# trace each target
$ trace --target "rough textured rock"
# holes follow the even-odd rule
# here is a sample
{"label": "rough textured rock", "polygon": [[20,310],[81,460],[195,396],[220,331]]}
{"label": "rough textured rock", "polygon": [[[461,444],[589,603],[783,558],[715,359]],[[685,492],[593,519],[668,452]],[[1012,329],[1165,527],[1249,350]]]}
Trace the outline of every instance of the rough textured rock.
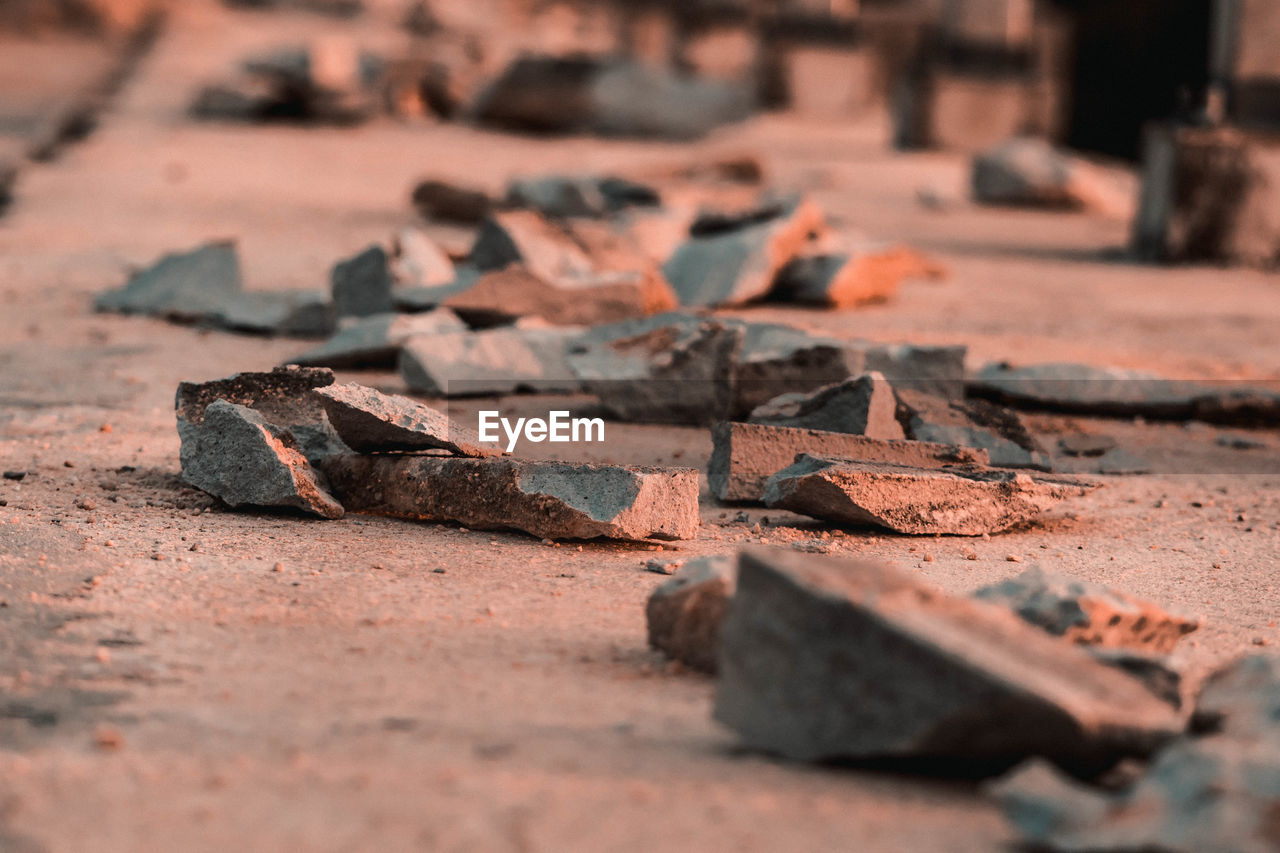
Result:
{"label": "rough textured rock", "polygon": [[230,297],[216,313],[213,321],[228,329],[259,334],[305,337],[322,337],[332,333],[337,323],[336,310],[328,295],[320,292],[292,291],[253,291],[239,293]]}
{"label": "rough textured rock", "polygon": [[467,225],[480,224],[492,211],[495,203],[484,190],[461,186],[445,181],[432,179],[419,182],[412,192],[411,201],[418,212],[424,219]]}
{"label": "rough textured rock", "polygon": [[733,594],[736,577],[736,559],[727,555],[715,555],[690,561],[671,578],[656,588],[647,602],[646,611],[649,644],[674,659],[696,670],[709,673],[715,673],[719,649],[719,633],[726,609]]}
{"label": "rough textured rock", "polygon": [[1183,715],[1189,717],[1198,684],[1197,680],[1188,676],[1186,666],[1169,655],[1136,650],[1132,648],[1096,646],[1085,646],[1093,658],[1103,664],[1124,672],[1144,685],[1150,693],[1168,704]]}
{"label": "rough textured rock", "polygon": [[291,364],[316,367],[348,368],[394,367],[401,348],[410,339],[448,333],[459,333],[467,331],[466,325],[449,309],[436,309],[422,314],[404,315],[391,313],[375,314],[348,322],[333,337],[316,347],[290,360]]}
{"label": "rough textured rock", "polygon": [[1197,729],[1221,733],[1244,740],[1271,738],[1280,742],[1280,653],[1246,655],[1217,671],[1207,679],[1197,700],[1193,723]]}
{"label": "rough textured rock", "polygon": [[456,396],[502,394],[525,390],[549,393],[579,391],[580,383],[567,364],[565,352],[569,341],[580,332],[575,328],[537,328],[510,326],[475,332],[452,333],[413,338],[402,346],[398,367],[401,376],[412,391],[437,396]]}
{"label": "rough textured rock", "polygon": [[1016,413],[982,400],[959,400],[947,399],[908,388],[897,388],[898,417],[908,436],[917,440],[955,444],[984,449],[990,454],[992,464],[998,466],[1049,470],[1052,466],[1052,459]]}
{"label": "rough textured rock", "polygon": [[537,317],[556,325],[596,325],[665,311],[674,307],[675,300],[669,286],[652,270],[609,273],[595,273],[549,282],[518,266],[482,275],[467,288],[447,298],[443,304],[473,322],[488,324],[524,317]]}
{"label": "rough textured rock", "polygon": [[441,521],[454,521],[474,529],[514,529],[551,539],[685,539],[694,536],[699,525],[697,469],[667,468],[641,468],[524,461],[507,458],[475,459],[426,456],[345,456],[329,459],[322,467],[348,510]]}
{"label": "rough textured rock", "polygon": [[1045,572],[1042,568],[1032,566],[1016,577],[984,587],[975,593],[976,598],[1008,607],[1028,622],[1050,633],[1080,644],[1131,648],[1157,652],[1170,652],[1181,638],[1199,627],[1199,620],[1167,611],[1155,604],[1111,588]]}
{"label": "rough textured rock", "polygon": [[520,265],[533,275],[552,282],[562,278],[589,275],[596,269],[592,259],[564,225],[553,222],[532,211],[518,210],[495,213],[485,220],[478,232],[470,254],[472,263],[482,271],[501,270],[513,265]]}
{"label": "rough textured rock", "polygon": [[823,215],[814,203],[796,198],[782,208],[775,217],[764,221],[692,237],[678,249],[663,267],[664,275],[671,284],[683,306],[717,306],[736,305],[763,297],[771,289],[780,270],[800,252],[812,235],[824,227]]}
{"label": "rough textured rock", "polygon": [[392,278],[387,254],[381,246],[371,246],[357,255],[334,266],[331,273],[332,293],[339,315],[360,317],[395,311],[392,295]]}
{"label": "rough textured rock", "polygon": [[183,437],[181,453],[182,478],[186,482],[221,499],[230,506],[283,507],[294,508],[330,519],[343,517],[343,507],[328,493],[324,480],[316,474],[288,431],[267,422],[257,411],[217,399],[206,407],[200,423],[190,428]]}
{"label": "rough textured rock", "polygon": [[1077,209],[1088,209],[1120,218],[1128,218],[1133,212],[1134,202],[1126,188],[1103,170],[1077,157],[1073,157],[1055,149],[1050,143],[1040,138],[1020,137],[1009,140],[976,155],[972,163],[971,184],[974,199],[984,204]]}
{"label": "rough textured rock", "polygon": [[790,393],[781,395],[752,411],[749,421],[755,423],[855,434],[885,440],[904,439],[906,435],[896,416],[897,404],[893,389],[880,372],[871,372],[830,385],[809,393]]}
{"label": "rough textured rock", "polygon": [[453,261],[439,245],[420,229],[407,227],[397,231],[393,241],[393,249],[390,265],[396,285],[407,287],[433,287],[447,285],[455,281],[458,276]]}
{"label": "rough textured rock", "polygon": [[500,455],[501,451],[495,447],[483,445],[475,432],[452,422],[448,416],[432,408],[405,397],[385,394],[361,385],[351,383],[318,388],[314,392],[319,397],[333,427],[346,445],[360,453],[443,449],[460,456],[475,457]]}
{"label": "rough textured rock", "polygon": [[183,382],[178,386],[175,403],[179,435],[184,444],[202,422],[207,406],[219,399],[252,409],[262,415],[265,421],[290,433],[300,449],[313,464],[324,457],[347,450],[329,423],[320,400],[311,393],[312,389],[332,385],[335,377],[329,369],[288,367],[266,372],[236,374],[228,378],[201,383]]}
{"label": "rough textured rock", "polygon": [[887,301],[893,295],[901,282],[910,278],[940,279],[946,276],[945,268],[905,246],[878,246],[867,244],[846,252],[832,253],[806,253],[792,260],[780,271],[771,296],[781,301],[837,308],[847,308],[866,303]]}
{"label": "rough textured rock", "polygon": [[888,441],[857,435],[768,425],[722,422],[712,428],[713,451],[707,470],[708,481],[713,494],[722,501],[762,501],[769,477],[792,464],[800,453],[889,463],[927,468],[955,465],[985,465],[989,458],[984,451],[948,445],[909,441]]}
{"label": "rough textured rock", "polygon": [[215,319],[229,301],[241,293],[242,281],[240,265],[234,242],[214,242],[188,252],[166,255],[155,264],[133,276],[124,287],[99,294],[95,301],[96,310],[147,314],[185,321]]}
{"label": "rough textured rock", "polygon": [[906,534],[975,536],[1002,531],[1026,522],[1064,500],[1091,492],[1097,485],[1073,478],[974,466],[954,466],[943,469],[925,469],[885,463],[838,459],[804,454],[794,464],[772,476],[765,487],[765,504],[838,523],[875,525]]}
{"label": "rough textured rock", "polygon": [[1181,729],[1175,712],[1128,676],[1093,661],[1086,653],[1027,625],[1003,608],[947,596],[892,568],[780,550],[741,553],[737,587],[723,626],[714,717],[736,731],[746,746],[804,760],[857,759],[961,759],[998,765],[1034,754],[1094,767],[1125,753],[1147,754]]}

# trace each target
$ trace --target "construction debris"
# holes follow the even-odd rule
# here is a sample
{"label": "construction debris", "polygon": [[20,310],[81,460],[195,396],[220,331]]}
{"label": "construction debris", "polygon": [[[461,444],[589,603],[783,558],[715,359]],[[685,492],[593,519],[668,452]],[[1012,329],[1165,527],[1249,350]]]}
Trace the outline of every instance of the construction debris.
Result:
{"label": "construction debris", "polygon": [[459,277],[453,261],[439,245],[419,228],[406,227],[398,230],[393,240],[391,264],[392,276],[397,286],[408,287],[436,287],[451,284]]}
{"label": "construction debris", "polygon": [[447,297],[442,303],[475,324],[490,325],[526,317],[536,317],[555,325],[590,325],[613,322],[668,310],[674,307],[675,301],[669,286],[652,270],[606,273],[594,273],[548,281],[518,266],[484,274],[463,290]]}
{"label": "construction debris", "polygon": [[448,416],[432,408],[405,397],[385,394],[370,388],[352,383],[322,387],[313,392],[320,397],[331,424],[346,445],[360,453],[369,453],[442,449],[459,456],[476,457],[499,455],[501,451],[497,448],[483,445],[475,432],[452,422]]}
{"label": "construction debris", "polygon": [[902,281],[913,278],[936,280],[947,276],[946,268],[905,246],[886,244],[861,244],[841,252],[807,252],[795,258],[780,271],[770,296],[780,301],[834,308],[848,308],[867,303],[886,301],[894,295]]}
{"label": "construction debris", "polygon": [[810,393],[790,393],[781,395],[752,411],[749,420],[753,423],[855,434],[877,439],[904,439],[906,435],[896,417],[897,403],[893,389],[881,373],[872,372],[824,387]]}
{"label": "construction debris", "polygon": [[729,601],[733,595],[737,567],[734,557],[724,555],[699,558],[689,562],[672,577],[657,587],[648,600],[646,610],[649,645],[697,671],[715,673],[719,651],[719,633]]}
{"label": "construction debris", "polygon": [[508,326],[473,332],[458,332],[416,337],[404,342],[397,369],[411,391],[438,396],[494,395],[526,391],[545,393],[572,392],[580,390],[580,382],[573,374],[566,359],[566,346],[581,331],[575,327]]}
{"label": "construction debris", "polygon": [[221,327],[234,331],[268,335],[316,338],[332,334],[337,324],[337,313],[328,294],[314,291],[248,291],[232,295],[220,308],[213,319]]}
{"label": "construction debris", "polygon": [[1170,652],[1181,638],[1199,627],[1199,620],[1166,611],[1155,604],[1114,589],[1046,572],[1039,567],[1031,567],[1016,577],[980,589],[974,595],[978,599],[1007,606],[1026,621],[1052,634],[1079,644],[1136,649],[1163,653]]}
{"label": "construction debris", "polygon": [[424,219],[466,225],[478,225],[493,211],[495,204],[488,194],[482,190],[460,186],[443,180],[429,179],[418,183],[412,192],[411,201],[418,212]]}
{"label": "construction debris", "polygon": [[908,436],[916,440],[940,442],[984,449],[990,454],[992,464],[997,466],[1048,470],[1052,469],[1052,459],[1016,413],[982,400],[964,400],[946,399],[910,388],[897,388],[896,392],[898,403],[898,417]]}
{"label": "construction debris", "polygon": [[134,275],[123,288],[100,293],[95,300],[96,310],[133,314],[146,314],[184,322],[216,319],[230,301],[242,292],[242,277],[238,255],[233,241],[211,243],[187,252],[166,255],[152,266]]}
{"label": "construction debris", "polygon": [[1098,485],[1074,478],[969,465],[935,469],[801,454],[794,464],[774,474],[766,484],[764,504],[839,523],[878,525],[904,534],[977,536],[999,532],[1027,522],[1062,501],[1088,493]]}
{"label": "construction debris", "polygon": [[521,461],[508,458],[473,459],[426,456],[344,456],[327,459],[322,468],[348,510],[428,520],[457,522],[473,529],[515,529],[548,539],[688,539],[699,529],[697,469],[628,467]]}
{"label": "construction debris", "polygon": [[713,427],[712,434],[714,447],[707,471],[711,491],[719,500],[737,502],[758,502],[763,500],[767,481],[773,475],[792,464],[800,453],[928,468],[938,468],[950,465],[985,465],[989,461],[985,451],[955,446],[913,441],[889,441],[858,435],[758,424],[721,422]]}
{"label": "construction debris", "polygon": [[333,297],[339,316],[361,317],[395,311],[392,295],[393,282],[387,253],[382,247],[374,245],[351,258],[337,263],[331,271],[331,282]]}
{"label": "construction debris", "polygon": [[868,759],[964,760],[972,770],[989,769],[1035,754],[1096,771],[1123,754],[1145,755],[1182,729],[1176,713],[1130,677],[1096,662],[1085,652],[1030,627],[1003,608],[945,595],[889,567],[778,550],[756,550],[740,554],[737,587],[722,628],[714,717],[734,730],[746,746],[801,760]]}
{"label": "construction debris", "polygon": [[337,368],[395,367],[402,346],[411,339],[449,333],[467,332],[467,327],[450,309],[438,308],[428,312],[408,315],[388,313],[376,314],[356,319],[344,325],[333,337],[316,347],[292,359],[288,363],[305,366]]}
{"label": "construction debris", "polygon": [[1132,217],[1135,204],[1132,192],[1117,177],[1082,159],[1057,150],[1046,140],[1035,137],[1019,137],[1011,139],[975,156],[972,164],[971,185],[974,199],[983,204],[1089,210],[1120,219]]}

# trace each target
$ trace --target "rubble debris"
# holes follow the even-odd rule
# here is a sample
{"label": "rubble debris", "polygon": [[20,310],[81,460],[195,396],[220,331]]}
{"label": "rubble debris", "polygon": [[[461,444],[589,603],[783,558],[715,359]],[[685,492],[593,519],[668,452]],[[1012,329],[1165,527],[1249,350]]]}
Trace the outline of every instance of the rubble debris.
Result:
{"label": "rubble debris", "polygon": [[721,501],[758,502],[763,499],[767,481],[773,475],[792,464],[799,453],[881,462],[925,468],[934,468],[952,465],[986,465],[989,459],[985,451],[955,446],[913,441],[889,441],[858,435],[760,424],[720,422],[711,429],[714,447],[707,471],[711,491]]}
{"label": "rubble debris", "polygon": [[1148,691],[1180,712],[1188,715],[1194,700],[1196,681],[1187,677],[1183,670],[1175,664],[1169,655],[1122,647],[1086,646],[1092,657],[1099,662],[1117,669],[1131,676],[1147,687]]}
{"label": "rubble debris", "polygon": [[781,269],[771,292],[771,297],[780,301],[842,309],[868,303],[886,301],[894,294],[902,281],[912,278],[936,280],[946,277],[946,268],[905,246],[885,244],[862,244],[847,251],[835,253],[802,253]]}
{"label": "rubble debris", "polygon": [[983,204],[1089,210],[1120,219],[1132,217],[1135,204],[1128,189],[1121,185],[1117,177],[1082,159],[1055,149],[1051,143],[1039,137],[1016,137],[974,156],[971,174],[971,188],[975,200]]}
{"label": "rubble debris", "polygon": [[397,286],[392,291],[392,299],[397,311],[409,313],[429,312],[440,308],[452,296],[467,291],[480,277],[482,273],[469,263],[463,262],[454,264],[455,278],[451,281],[443,284],[416,286]]}
{"label": "rubble debris", "polygon": [[888,440],[907,438],[896,416],[897,404],[894,390],[881,373],[874,371],[806,393],[793,392],[781,395],[753,410],[749,422],[778,426],[799,427],[830,432],[847,433]]}
{"label": "rubble debris", "polygon": [[412,191],[412,204],[424,219],[465,225],[478,225],[490,215],[496,205],[487,193],[482,190],[461,186],[443,180],[429,179],[418,183]]}
{"label": "rubble debris", "polygon": [[291,365],[352,369],[357,368],[394,367],[402,346],[412,338],[467,331],[467,327],[450,309],[438,308],[421,314],[380,313],[359,318],[344,325],[328,340],[316,347],[290,360]]}
{"label": "rubble debris", "polygon": [[322,468],[349,511],[460,523],[471,529],[517,529],[543,539],[687,539],[695,535],[699,524],[697,469],[649,468],[522,461],[505,457],[482,459],[429,456],[348,455],[327,459]]}
{"label": "rubble debris", "polygon": [[390,266],[396,285],[410,287],[434,287],[451,284],[459,277],[452,259],[440,246],[421,230],[411,227],[398,229],[394,238]]}
{"label": "rubble debris", "polygon": [[963,400],[945,399],[910,388],[897,388],[898,416],[909,438],[987,449],[994,466],[1051,470],[1053,460],[1016,413],[984,400]]}
{"label": "rubble debris", "polygon": [[1061,501],[1091,492],[1097,485],[1081,479],[971,465],[929,469],[894,464],[800,454],[795,463],[773,475],[766,484],[764,504],[843,524],[871,524],[906,534],[978,536],[1002,531],[1029,521]]}
{"label": "rubble debris", "polygon": [[566,348],[569,341],[581,333],[577,327],[536,327],[506,326],[474,332],[455,332],[412,338],[402,345],[397,369],[411,391],[438,396],[494,395],[526,390],[543,393],[576,392],[581,388],[566,359]]}
{"label": "rubble debris", "polygon": [[550,221],[533,211],[520,210],[495,213],[484,221],[477,235],[470,254],[471,262],[482,271],[501,270],[519,264],[532,274],[551,283],[565,277],[590,275],[595,269],[593,261],[565,226]]}
{"label": "rubble debris", "polygon": [[343,507],[328,491],[323,478],[318,476],[296,445],[289,431],[268,423],[259,412],[219,399],[205,407],[200,423],[184,431],[181,452],[182,477],[185,482],[213,495],[231,506],[290,507],[330,519],[343,517]]}
{"label": "rubble debris", "polygon": [[513,267],[483,274],[466,288],[446,298],[443,303],[475,325],[492,325],[525,317],[536,317],[555,325],[596,325],[669,310],[675,306],[674,296],[665,281],[651,270],[593,274],[563,278],[552,283],[520,267]]}
{"label": "rubble debris", "polygon": [[299,337],[323,337],[332,333],[337,325],[336,309],[327,293],[308,291],[246,291],[230,296],[212,320],[222,327],[230,330],[257,334]]}
{"label": "rubble debris", "polygon": [[644,567],[646,571],[658,574],[667,575],[673,575],[685,564],[686,560],[682,558],[676,559],[655,559],[647,560]]}
{"label": "rubble debris", "polygon": [[1134,475],[1150,473],[1151,465],[1146,460],[1120,448],[1114,448],[1094,456],[1070,456],[1054,460],[1052,469],[1060,473],[1111,475]]}
{"label": "rubble debris", "polygon": [[1196,703],[1193,725],[1198,731],[1219,733],[1244,740],[1271,738],[1280,743],[1280,654],[1252,654],[1244,656],[1213,673],[1205,682]]}
{"label": "rubble debris", "polygon": [[215,319],[227,304],[242,292],[242,274],[235,244],[229,240],[207,244],[191,251],[166,255],[153,265],[133,276],[123,288],[100,293],[95,300],[96,310],[133,314],[146,314],[186,322]]}
{"label": "rubble debris", "polygon": [[646,612],[649,645],[695,670],[708,673],[715,673],[719,648],[719,633],[726,609],[733,594],[737,566],[732,556],[719,555],[699,558],[689,562],[670,579],[658,586],[647,601]]}
{"label": "rubble debris", "polygon": [[1138,649],[1156,652],[1170,652],[1181,638],[1199,627],[1198,619],[1166,611],[1155,604],[1114,589],[1046,572],[1042,568],[1033,566],[1016,577],[984,587],[974,594],[978,599],[1007,606],[1026,621],[1052,634],[1079,644]]}
{"label": "rubble debris", "polygon": [[387,252],[381,247],[376,245],[368,248],[351,258],[337,263],[330,272],[333,297],[339,316],[351,316],[360,317],[395,311],[392,295],[393,284]]}
{"label": "rubble debris", "polygon": [[1102,767],[1123,754],[1146,754],[1181,731],[1176,713],[1130,677],[1095,662],[1083,651],[1046,635],[1002,608],[944,594],[886,566],[776,550],[757,549],[740,554],[736,591],[723,624],[714,717],[737,732],[745,746],[801,760],[870,759],[964,760],[975,771],[1036,755],[1084,766]]}
{"label": "rubble debris", "polygon": [[781,207],[776,216],[761,222],[749,222],[741,227],[718,230],[690,237],[663,266],[663,271],[683,306],[731,306],[761,298],[769,292],[782,268],[800,252],[812,235],[824,228],[824,218],[818,207],[807,199],[794,198]]}
{"label": "rubble debris", "polygon": [[483,445],[475,432],[452,422],[448,416],[432,408],[405,397],[385,394],[361,385],[350,383],[331,385],[315,389],[333,427],[345,444],[357,453],[369,453],[442,449],[459,456],[480,457],[502,454],[498,448]]}
{"label": "rubble debris", "polygon": [[576,176],[548,175],[514,180],[508,184],[505,200],[506,206],[532,210],[550,219],[564,219],[572,217],[587,217],[602,218],[632,207],[652,207],[662,203],[658,191],[647,185],[618,176]]}
{"label": "rubble debris", "polygon": [[766,169],[759,157],[749,153],[723,154],[708,160],[695,162],[664,170],[663,177],[687,181],[735,183],[750,185],[758,185],[764,182],[766,175]]}

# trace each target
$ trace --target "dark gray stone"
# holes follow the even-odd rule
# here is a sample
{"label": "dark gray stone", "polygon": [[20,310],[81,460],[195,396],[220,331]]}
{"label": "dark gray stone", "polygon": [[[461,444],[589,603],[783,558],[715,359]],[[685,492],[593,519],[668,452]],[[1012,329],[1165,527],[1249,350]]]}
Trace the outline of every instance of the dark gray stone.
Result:
{"label": "dark gray stone", "polygon": [[893,389],[881,373],[871,372],[830,385],[808,393],[795,392],[782,395],[753,410],[749,419],[753,423],[802,428],[860,435],[884,440],[905,439],[906,435],[896,416],[897,404]]}
{"label": "dark gray stone", "polygon": [[1246,740],[1269,738],[1280,741],[1280,655],[1271,653],[1247,655],[1223,667],[1207,679],[1196,703],[1194,725],[1202,731],[1219,732]]}
{"label": "dark gray stone", "polygon": [[360,317],[395,311],[392,295],[393,284],[387,254],[381,246],[372,246],[353,257],[336,264],[331,273],[333,299],[340,316],[353,316]]}
{"label": "dark gray stone", "polygon": [[474,332],[457,332],[411,338],[402,346],[398,366],[399,374],[413,392],[436,396],[494,395],[526,391],[546,393],[577,392],[581,386],[567,363],[565,354],[568,341],[580,333],[577,328],[528,327],[508,326]]}
{"label": "dark gray stone", "polygon": [[336,309],[327,293],[296,291],[250,291],[237,294],[230,298],[217,313],[214,322],[230,330],[260,334],[300,337],[322,337],[332,333],[337,325]]}
{"label": "dark gray stone", "polygon": [[431,179],[418,183],[412,193],[412,202],[420,215],[426,219],[466,225],[477,225],[490,214],[494,207],[493,200],[482,190],[461,186],[445,181]]}
{"label": "dark gray stone", "polygon": [[241,269],[234,242],[213,242],[189,252],[166,255],[152,266],[134,275],[124,287],[99,294],[94,303],[97,310],[130,314],[137,313],[190,322],[216,319],[222,310],[242,292]]}
{"label": "dark gray stone", "polygon": [[364,386],[351,383],[317,388],[313,393],[319,396],[332,425],[345,444],[359,453],[365,453],[443,449],[460,456],[477,457],[500,455],[500,449],[482,444],[475,432],[452,422],[448,416],[432,408],[405,397],[385,394]]}
{"label": "dark gray stone", "polygon": [[671,578],[657,587],[648,600],[646,611],[649,644],[674,659],[698,671],[714,673],[719,652],[719,634],[724,615],[735,586],[736,566],[734,558],[727,555],[705,557],[690,561]]}
{"label": "dark gray stone", "polygon": [[918,440],[953,444],[986,449],[994,466],[1048,470],[1052,468],[1052,459],[1016,413],[983,400],[962,400],[946,399],[911,389],[899,388],[897,392],[898,404],[898,417],[909,437]]}
{"label": "dark gray stone", "polygon": [[326,342],[290,360],[291,364],[314,367],[347,368],[394,367],[402,345],[414,338],[440,334],[466,332],[468,327],[449,309],[436,309],[422,314],[406,315],[388,313],[371,315],[348,322]]}

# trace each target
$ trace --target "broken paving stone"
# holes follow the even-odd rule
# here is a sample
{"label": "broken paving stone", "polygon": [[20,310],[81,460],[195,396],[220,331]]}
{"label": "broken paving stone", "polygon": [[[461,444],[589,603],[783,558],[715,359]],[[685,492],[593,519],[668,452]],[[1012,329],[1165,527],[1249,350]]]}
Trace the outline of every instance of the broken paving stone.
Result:
{"label": "broken paving stone", "polygon": [[284,507],[299,509],[329,519],[343,517],[343,507],[328,493],[324,479],[316,474],[288,431],[269,423],[255,410],[219,399],[206,406],[199,424],[191,427],[183,437],[181,453],[182,478],[185,482],[213,495],[231,506]]}
{"label": "broken paving stone", "polygon": [[331,424],[346,445],[357,452],[364,453],[442,449],[461,456],[476,457],[500,455],[499,448],[484,445],[473,431],[452,423],[448,416],[432,408],[402,396],[384,394],[371,388],[352,383],[332,385],[315,389],[314,393],[320,397]]}
{"label": "broken paving stone", "polygon": [[524,317],[537,317],[555,325],[593,325],[661,312],[674,307],[674,297],[668,285],[653,271],[641,271],[592,274],[549,282],[518,266],[481,275],[472,285],[446,298],[443,304],[477,325],[491,325]]}
{"label": "broken paving stone", "polygon": [[379,246],[371,246],[354,257],[336,264],[331,271],[331,281],[333,297],[339,316],[353,316],[360,317],[395,311],[392,295],[392,280],[388,258],[384,249]]}
{"label": "broken paving stone", "polygon": [[885,246],[864,245],[842,253],[803,254],[791,261],[780,271],[771,296],[780,301],[836,308],[847,308],[866,303],[887,301],[894,294],[902,281],[912,278],[940,279],[946,276],[945,268],[904,246]]}
{"label": "broken paving stone", "polygon": [[712,432],[714,449],[707,470],[708,481],[713,494],[722,501],[762,501],[769,477],[793,464],[799,453],[890,463],[925,468],[934,468],[952,465],[985,465],[989,459],[985,451],[955,446],[913,441],[888,441],[857,435],[769,425],[722,422],[714,426]]}
{"label": "broken paving stone", "polygon": [[216,315],[214,322],[227,329],[258,334],[304,337],[322,337],[333,333],[337,323],[336,310],[328,294],[317,292],[291,291],[253,291],[238,293],[228,299]]}
{"label": "broken paving stone", "polygon": [[134,275],[123,288],[102,292],[95,300],[96,310],[133,314],[145,314],[188,322],[215,319],[230,301],[241,294],[243,280],[235,243],[227,241],[211,243],[188,252],[166,255],[152,266]]}
{"label": "broken paving stone", "polygon": [[984,587],[974,594],[977,599],[1007,606],[1026,621],[1052,634],[1078,644],[1139,649],[1155,652],[1170,652],[1183,636],[1196,630],[1200,624],[1198,619],[1167,612],[1156,604],[1104,586],[1046,572],[1041,567],[1031,567],[1016,577]]}
{"label": "broken paving stone", "polygon": [[371,315],[348,322],[329,340],[291,360],[291,364],[314,367],[347,368],[394,367],[401,348],[409,339],[440,334],[465,332],[468,328],[451,310],[439,308],[428,312],[410,315],[387,313]]}
{"label": "broken paving stone", "polygon": [[434,287],[451,284],[458,278],[457,271],[451,258],[439,245],[420,229],[407,227],[397,231],[393,241],[393,251],[390,263],[396,285],[407,287]]}
{"label": "broken paving stone", "polygon": [[1085,767],[1102,767],[1123,754],[1146,754],[1181,731],[1177,714],[1130,677],[1095,662],[1085,652],[1027,625],[1004,608],[946,595],[888,566],[761,548],[740,554],[737,587],[722,628],[714,717],[737,732],[746,746],[801,760],[874,759],[963,760],[975,772],[1035,754]]}
{"label": "broken paving stone", "polygon": [[646,610],[649,645],[699,672],[715,673],[719,651],[719,632],[735,585],[736,565],[733,556],[720,555],[700,558],[690,561],[670,579],[658,586],[648,599]]}
{"label": "broken paving stone", "polygon": [[775,218],[742,227],[693,237],[680,246],[663,267],[663,273],[675,291],[682,305],[711,307],[737,305],[764,297],[771,289],[780,270],[799,254],[812,235],[824,227],[824,217],[816,205],[804,199],[793,199]]}
{"label": "broken paving stone", "polygon": [[893,389],[881,373],[875,371],[806,393],[790,393],[779,396],[752,411],[749,422],[854,434],[885,440],[902,439],[906,436],[896,416],[897,404]]}
{"label": "broken paving stone", "polygon": [[1196,730],[1221,733],[1243,740],[1268,738],[1280,744],[1280,654],[1254,654],[1244,656],[1220,669],[1206,680],[1197,700],[1193,723]]}
{"label": "broken paving stone", "polygon": [[984,400],[950,400],[908,388],[898,388],[897,392],[898,404],[898,417],[910,438],[987,449],[994,466],[1048,470],[1052,468],[1052,459],[1016,413]]}
{"label": "broken paving stone", "polygon": [[764,504],[841,524],[870,524],[906,534],[975,536],[999,532],[1029,521],[1064,500],[1091,492],[1097,485],[1076,478],[976,466],[954,466],[943,469],[926,469],[886,463],[850,460],[802,454],[794,464],[774,474],[766,484]]}
{"label": "broken paving stone", "polygon": [[525,390],[543,393],[574,393],[582,387],[566,362],[567,343],[581,332],[576,327],[536,328],[509,326],[474,332],[455,332],[412,338],[402,346],[398,366],[399,374],[412,391],[435,396],[463,396],[505,394]]}
{"label": "broken paving stone", "polygon": [[322,467],[349,511],[459,523],[471,529],[515,529],[548,539],[690,539],[699,529],[697,469],[629,467],[522,461],[504,457],[484,459],[429,456],[345,456],[328,459]]}
{"label": "broken paving stone", "polygon": [[465,225],[475,225],[481,223],[493,211],[495,204],[488,194],[482,190],[462,186],[435,179],[421,181],[412,192],[412,203],[422,217],[426,219]]}

